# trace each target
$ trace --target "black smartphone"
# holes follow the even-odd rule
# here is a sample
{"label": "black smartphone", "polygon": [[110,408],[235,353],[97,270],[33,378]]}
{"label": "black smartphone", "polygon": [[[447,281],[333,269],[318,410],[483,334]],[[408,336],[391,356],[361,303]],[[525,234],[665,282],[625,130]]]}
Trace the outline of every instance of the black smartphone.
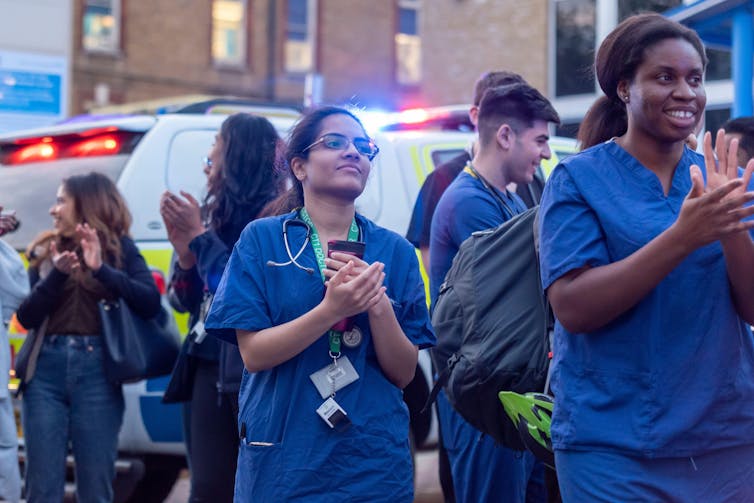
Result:
{"label": "black smartphone", "polygon": [[359,258],[363,258],[366,243],[358,241],[334,240],[330,240],[328,243],[328,257],[330,257],[333,251],[352,255]]}

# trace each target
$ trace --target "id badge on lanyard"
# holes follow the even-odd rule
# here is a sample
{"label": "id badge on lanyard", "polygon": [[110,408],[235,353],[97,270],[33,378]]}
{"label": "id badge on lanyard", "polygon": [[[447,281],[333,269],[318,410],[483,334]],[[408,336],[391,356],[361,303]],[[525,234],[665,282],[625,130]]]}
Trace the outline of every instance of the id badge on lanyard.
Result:
{"label": "id badge on lanyard", "polygon": [[[331,329],[328,334],[328,357],[332,359],[332,363],[311,374],[310,378],[320,395],[325,401],[317,408],[316,412],[331,429],[342,430],[351,425],[347,414],[334,398],[337,391],[357,380],[359,376],[347,356],[341,355],[341,343],[344,342],[347,346],[353,343],[356,338],[360,344],[361,338],[361,333],[350,333],[354,330],[359,330],[354,326],[344,341],[344,332]],[[325,266],[325,254],[317,231],[306,209],[302,208],[300,213],[303,221],[311,228],[311,242],[320,271],[324,282],[326,278],[324,274]],[[351,223],[348,234],[348,241],[356,241],[360,235],[355,219]]]}

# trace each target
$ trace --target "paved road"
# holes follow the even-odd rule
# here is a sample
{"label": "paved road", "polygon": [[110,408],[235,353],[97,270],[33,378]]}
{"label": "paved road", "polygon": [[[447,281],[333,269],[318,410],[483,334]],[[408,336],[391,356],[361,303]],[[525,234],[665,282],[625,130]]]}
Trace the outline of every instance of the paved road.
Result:
{"label": "paved road", "polygon": [[[437,465],[437,451],[433,450],[431,451],[421,452],[417,454],[417,472],[415,494],[415,503],[442,503],[443,499],[439,483]],[[186,503],[188,499],[190,484],[187,472],[184,472],[177,482],[165,503]]]}

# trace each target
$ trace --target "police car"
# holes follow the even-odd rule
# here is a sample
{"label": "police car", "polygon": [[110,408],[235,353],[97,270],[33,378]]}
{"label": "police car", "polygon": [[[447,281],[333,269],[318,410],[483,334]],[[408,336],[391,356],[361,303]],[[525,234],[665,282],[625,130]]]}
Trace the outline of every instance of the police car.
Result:
{"label": "police car", "polygon": [[[49,127],[0,135],[0,183],[3,207],[15,211],[22,223],[17,232],[4,236],[5,240],[20,251],[41,231],[52,226],[48,212],[62,178],[94,170],[103,172],[115,180],[133,215],[131,234],[152,269],[158,287],[164,293],[173,251],[159,213],[159,198],[163,191],[186,191],[201,199],[206,182],[200,161],[207,153],[222,122],[229,113],[243,111],[268,117],[283,138],[300,115],[296,109],[265,106],[216,103],[205,107],[189,106],[185,113],[84,118]],[[438,165],[458,155],[474,138],[464,107],[446,107],[442,109],[420,110],[384,117],[375,122],[375,117],[363,114],[364,122],[380,148],[364,193],[357,200],[357,211],[384,227],[405,236],[416,196],[426,175]],[[117,465],[116,500],[123,501],[130,496],[132,501],[162,501],[169,492],[185,461],[179,405],[167,405],[160,402],[168,377],[124,385],[126,409],[119,439],[120,458]],[[418,448],[432,446],[437,440],[437,421],[433,415],[419,413],[428,395],[432,380],[429,354],[422,350],[416,378],[404,392],[411,414],[412,441]],[[573,140],[555,138],[550,142],[554,158],[542,166],[547,174],[561,157],[576,151]],[[13,355],[23,342],[22,329],[17,325],[11,338]],[[175,314],[182,333],[186,333],[186,316]]]}
{"label": "police car", "polygon": [[[164,190],[185,190],[200,199],[207,182],[200,161],[209,151],[215,135],[228,112],[213,107],[200,114],[189,113],[77,118],[66,123],[37,129],[0,135],[0,186],[2,190],[2,204],[6,210],[15,210],[21,225],[17,231],[2,238],[21,252],[40,231],[50,228],[52,223],[48,211],[54,201],[57,188],[65,177],[92,171],[101,171],[115,180],[133,215],[131,234],[151,269],[158,288],[164,294],[173,252],[159,212],[159,199]],[[164,501],[186,461],[182,433],[180,404],[165,405],[161,401],[168,377],[162,377],[124,385],[125,411],[119,438],[119,457],[116,467],[118,477],[115,483],[116,501]],[[235,107],[239,110],[266,116],[283,137],[300,114],[297,110],[262,106]],[[16,355],[24,339],[23,329],[16,322],[11,325],[11,356]],[[187,315],[175,314],[181,333],[186,334]],[[19,428],[21,456],[23,462],[23,439]]]}

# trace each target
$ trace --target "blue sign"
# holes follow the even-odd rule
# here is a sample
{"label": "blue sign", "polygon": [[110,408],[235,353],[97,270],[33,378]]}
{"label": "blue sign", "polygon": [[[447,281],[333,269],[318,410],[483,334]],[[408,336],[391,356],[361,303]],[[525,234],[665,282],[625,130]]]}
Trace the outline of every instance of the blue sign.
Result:
{"label": "blue sign", "polygon": [[0,69],[0,112],[10,112],[31,114],[58,115],[62,114],[61,103],[61,78],[60,74],[39,73]]}

